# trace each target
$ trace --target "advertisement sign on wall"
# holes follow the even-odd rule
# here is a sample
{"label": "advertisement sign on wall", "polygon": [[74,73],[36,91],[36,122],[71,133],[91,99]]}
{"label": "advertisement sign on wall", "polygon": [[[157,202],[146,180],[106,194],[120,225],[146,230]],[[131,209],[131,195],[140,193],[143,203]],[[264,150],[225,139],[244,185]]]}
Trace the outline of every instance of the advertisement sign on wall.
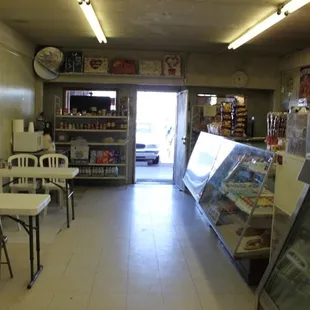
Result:
{"label": "advertisement sign on wall", "polygon": [[306,67],[301,68],[300,77],[300,78],[299,99],[302,100],[302,98],[305,102],[310,103],[310,66]]}

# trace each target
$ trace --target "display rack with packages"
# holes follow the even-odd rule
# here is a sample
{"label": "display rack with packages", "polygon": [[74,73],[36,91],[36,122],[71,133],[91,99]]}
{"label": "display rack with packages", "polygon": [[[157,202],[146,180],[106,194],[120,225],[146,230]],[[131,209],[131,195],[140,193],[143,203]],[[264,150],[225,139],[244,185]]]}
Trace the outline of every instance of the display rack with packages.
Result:
{"label": "display rack with packages", "polygon": [[56,111],[54,122],[56,145],[58,149],[70,149],[70,166],[79,167],[80,173],[76,179],[91,180],[112,180],[128,183],[128,147],[129,125],[129,98],[121,100],[118,111],[107,109],[100,109],[96,106],[88,107],[88,110],[81,110],[77,108],[64,112]]}
{"label": "display rack with packages", "polygon": [[287,113],[277,112],[269,112],[267,115],[267,134],[266,138],[267,148],[272,151],[283,150],[285,149],[286,127],[287,125]]}
{"label": "display rack with packages", "polygon": [[[187,171],[184,178],[185,184],[198,202],[198,206],[216,233],[230,255],[235,261],[241,273],[250,285],[258,282],[266,266],[270,253],[270,248],[274,192],[274,173],[273,169],[274,153],[256,148],[219,137],[204,133],[201,133],[189,162]],[[194,166],[200,166],[198,174],[205,177],[205,181],[194,179]],[[204,151],[208,156],[196,156],[200,149],[204,147]],[[213,152],[207,149],[212,145]],[[201,186],[197,187],[198,182]]]}

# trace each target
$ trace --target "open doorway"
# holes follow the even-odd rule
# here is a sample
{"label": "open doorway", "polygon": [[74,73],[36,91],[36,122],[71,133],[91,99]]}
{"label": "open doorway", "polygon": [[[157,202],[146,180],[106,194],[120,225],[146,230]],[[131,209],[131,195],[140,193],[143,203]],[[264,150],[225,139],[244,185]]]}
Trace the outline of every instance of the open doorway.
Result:
{"label": "open doorway", "polygon": [[157,92],[137,91],[137,110],[136,133],[136,169],[135,173],[137,182],[143,182],[147,181],[154,182],[172,182],[173,178],[173,171],[176,122],[177,104],[177,93],[169,92]]}

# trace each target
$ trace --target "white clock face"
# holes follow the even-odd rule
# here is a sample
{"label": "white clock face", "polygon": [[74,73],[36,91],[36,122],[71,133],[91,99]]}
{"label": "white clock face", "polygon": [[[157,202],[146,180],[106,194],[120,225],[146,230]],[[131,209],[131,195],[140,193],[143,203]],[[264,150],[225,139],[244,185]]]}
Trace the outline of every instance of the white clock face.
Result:
{"label": "white clock face", "polygon": [[248,77],[245,72],[239,71],[233,75],[232,80],[233,85],[237,87],[245,87],[247,85],[248,81]]}

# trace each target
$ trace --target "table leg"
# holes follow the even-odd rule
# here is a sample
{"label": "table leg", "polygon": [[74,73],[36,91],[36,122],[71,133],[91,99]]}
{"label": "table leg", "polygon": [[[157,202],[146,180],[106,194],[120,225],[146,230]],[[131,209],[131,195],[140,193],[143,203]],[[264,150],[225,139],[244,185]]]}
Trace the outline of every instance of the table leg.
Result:
{"label": "table leg", "polygon": [[1,176],[0,179],[0,193],[3,193],[3,181]]}
{"label": "table leg", "polygon": [[38,214],[36,217],[36,244],[37,260],[37,270],[39,270],[43,268],[42,264],[41,266],[40,255],[40,217]]}
{"label": "table leg", "polygon": [[[33,220],[32,216],[29,216],[29,250],[30,268],[30,280],[32,281],[34,277],[34,260],[33,237]],[[29,286],[31,282],[30,281],[27,288],[31,288]]]}
{"label": "table leg", "polygon": [[69,208],[69,191],[68,180],[66,180],[65,183],[65,194],[66,204],[67,220],[67,226],[69,229],[70,225],[70,221]]}
{"label": "table leg", "polygon": [[[35,220],[36,224],[36,227],[33,227],[33,217],[29,215],[29,244],[30,272],[30,281],[28,285],[27,286],[28,289],[32,288],[33,285],[43,268],[43,267],[40,263],[40,230],[39,215],[37,215]],[[34,238],[33,234],[34,228],[36,231],[36,241],[37,261],[37,269],[35,273],[34,271]]]}
{"label": "table leg", "polygon": [[70,194],[72,209],[72,220],[75,220],[75,213],[74,198],[74,181],[72,178],[71,183],[71,190]]}

